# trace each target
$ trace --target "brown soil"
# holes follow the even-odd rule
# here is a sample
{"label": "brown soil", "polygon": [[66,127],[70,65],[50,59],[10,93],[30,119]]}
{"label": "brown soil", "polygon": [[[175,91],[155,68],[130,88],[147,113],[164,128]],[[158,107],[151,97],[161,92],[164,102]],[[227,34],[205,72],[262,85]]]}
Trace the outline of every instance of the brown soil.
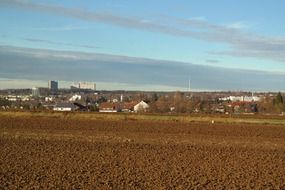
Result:
{"label": "brown soil", "polygon": [[116,189],[285,189],[285,126],[278,125],[233,124],[217,123],[213,124],[209,123],[166,121],[128,120],[115,121],[102,119],[97,120],[79,119],[68,117],[18,117],[0,116],[0,189]]}

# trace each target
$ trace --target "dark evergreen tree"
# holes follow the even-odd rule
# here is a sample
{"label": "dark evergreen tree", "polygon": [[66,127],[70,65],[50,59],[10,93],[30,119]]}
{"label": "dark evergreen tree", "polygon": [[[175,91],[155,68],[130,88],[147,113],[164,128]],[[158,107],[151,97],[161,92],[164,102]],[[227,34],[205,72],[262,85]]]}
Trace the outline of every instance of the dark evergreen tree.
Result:
{"label": "dark evergreen tree", "polygon": [[278,104],[283,104],[283,98],[280,92],[278,92],[278,93],[275,100],[275,104],[280,105]]}

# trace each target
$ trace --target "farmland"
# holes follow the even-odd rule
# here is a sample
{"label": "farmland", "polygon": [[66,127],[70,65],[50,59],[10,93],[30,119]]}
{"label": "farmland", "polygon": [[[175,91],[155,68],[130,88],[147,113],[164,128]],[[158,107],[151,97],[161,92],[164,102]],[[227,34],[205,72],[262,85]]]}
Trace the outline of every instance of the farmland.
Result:
{"label": "farmland", "polygon": [[0,112],[0,189],[28,189],[53,188],[76,189],[80,188],[89,189],[285,189],[285,122],[284,117],[280,116],[271,117],[267,116],[227,116],[177,115],[173,116],[165,115],[106,114],[73,113],[17,112]]}

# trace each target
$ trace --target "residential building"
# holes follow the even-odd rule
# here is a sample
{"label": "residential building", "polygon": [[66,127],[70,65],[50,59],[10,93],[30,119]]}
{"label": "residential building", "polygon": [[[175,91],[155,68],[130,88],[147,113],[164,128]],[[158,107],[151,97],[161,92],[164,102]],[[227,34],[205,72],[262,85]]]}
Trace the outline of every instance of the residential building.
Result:
{"label": "residential building", "polygon": [[139,102],[123,102],[125,103],[121,103],[121,111],[124,112],[133,112],[134,110],[135,105],[139,104],[137,103]]}
{"label": "residential building", "polygon": [[78,95],[76,94],[74,95],[70,98],[69,99],[70,102],[74,102],[80,100],[81,100],[82,96],[81,98],[81,95]]}
{"label": "residential building", "polygon": [[149,106],[146,102],[142,101],[140,102],[134,106],[134,111],[137,112],[145,112],[149,107]]}
{"label": "residential building", "polygon": [[77,108],[74,104],[70,103],[59,103],[55,105],[53,109],[55,111],[73,111]]}
{"label": "residential building", "polygon": [[106,102],[104,102],[100,104],[99,108],[99,112],[120,112],[121,110],[120,104],[118,103]]}

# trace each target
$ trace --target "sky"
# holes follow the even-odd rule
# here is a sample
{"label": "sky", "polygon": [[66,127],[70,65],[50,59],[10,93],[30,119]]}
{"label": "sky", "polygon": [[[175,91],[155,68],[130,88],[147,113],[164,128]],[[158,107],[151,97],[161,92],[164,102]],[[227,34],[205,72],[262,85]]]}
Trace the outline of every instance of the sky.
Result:
{"label": "sky", "polygon": [[235,90],[258,91],[285,91],[285,49],[284,0],[238,0],[179,0],[175,1],[169,0],[72,0],[0,0],[0,89],[13,88],[30,88],[34,86],[47,86],[47,80],[59,80],[59,87],[69,87],[73,82],[83,81],[96,82],[99,90],[146,90],[165,91],[188,90],[191,80],[191,90]]}

